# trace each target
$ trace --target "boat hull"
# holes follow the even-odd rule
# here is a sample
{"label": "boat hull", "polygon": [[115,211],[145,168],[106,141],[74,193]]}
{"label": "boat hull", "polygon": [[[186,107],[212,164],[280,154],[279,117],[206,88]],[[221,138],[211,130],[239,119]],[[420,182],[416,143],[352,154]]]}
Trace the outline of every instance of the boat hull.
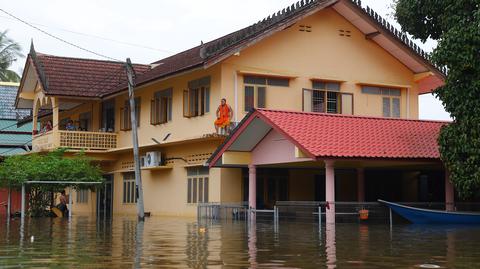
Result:
{"label": "boat hull", "polygon": [[415,224],[480,224],[480,214],[475,213],[459,212],[452,212],[436,210],[423,209],[406,206],[399,204],[385,201],[381,200],[377,200],[381,203],[387,206],[395,212],[406,219]]}

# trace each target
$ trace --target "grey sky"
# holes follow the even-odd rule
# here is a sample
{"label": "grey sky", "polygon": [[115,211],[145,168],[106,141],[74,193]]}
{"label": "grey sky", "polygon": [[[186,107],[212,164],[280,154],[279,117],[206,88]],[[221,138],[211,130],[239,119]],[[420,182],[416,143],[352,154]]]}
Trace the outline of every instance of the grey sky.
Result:
{"label": "grey sky", "polygon": [[[127,56],[137,63],[149,63],[197,45],[202,41],[208,41],[249,25],[279,10],[292,4],[293,0],[245,0],[241,1],[229,0],[159,0],[139,0],[135,1],[115,0],[91,0],[75,1],[53,0],[34,1],[22,0],[11,1],[1,0],[0,7],[46,31],[89,49],[116,59],[124,60]],[[26,55],[28,51],[30,40],[33,39],[37,51],[49,54],[76,57],[98,58],[98,57],[60,42],[0,13],[0,30],[9,29],[9,36],[21,44]],[[420,108],[420,118],[425,119],[449,119],[440,102],[430,95],[419,96]],[[362,0],[363,5],[367,4],[383,16],[392,21],[390,6],[392,1]],[[436,42],[417,43],[427,51],[431,51]],[[23,69],[24,58],[14,65],[13,70]],[[134,47],[125,43],[139,44]],[[109,41],[115,40],[123,43]]]}

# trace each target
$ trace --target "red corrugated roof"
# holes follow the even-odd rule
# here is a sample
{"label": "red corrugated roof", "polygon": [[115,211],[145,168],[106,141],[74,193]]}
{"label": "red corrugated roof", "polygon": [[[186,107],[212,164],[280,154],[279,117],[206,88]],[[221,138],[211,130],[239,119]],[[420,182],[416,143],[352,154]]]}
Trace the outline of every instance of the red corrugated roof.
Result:
{"label": "red corrugated roof", "polygon": [[441,127],[448,122],[435,121],[415,120],[340,115],[270,110],[256,110],[260,117],[290,138],[297,144],[316,157],[348,157],[371,158],[431,158],[436,159],[440,157],[438,149],[437,140]]}
{"label": "red corrugated roof", "polygon": [[[120,62],[76,58],[55,56],[38,53],[36,53],[36,67],[38,71],[44,73],[45,77],[45,90],[47,94],[54,95],[82,97],[101,97],[115,91],[122,85],[126,85],[126,76],[124,63]],[[148,70],[151,66],[135,64],[134,68],[137,74],[141,74]]]}
{"label": "red corrugated roof", "polygon": [[437,141],[441,127],[449,123],[444,121],[411,120],[373,117],[340,115],[336,114],[314,113],[277,110],[258,109],[246,116],[233,132],[215,152],[207,162],[213,167],[221,156],[242,133],[250,123],[254,122],[253,119],[258,118],[264,121],[311,157],[322,158],[364,158],[387,159],[440,159]]}

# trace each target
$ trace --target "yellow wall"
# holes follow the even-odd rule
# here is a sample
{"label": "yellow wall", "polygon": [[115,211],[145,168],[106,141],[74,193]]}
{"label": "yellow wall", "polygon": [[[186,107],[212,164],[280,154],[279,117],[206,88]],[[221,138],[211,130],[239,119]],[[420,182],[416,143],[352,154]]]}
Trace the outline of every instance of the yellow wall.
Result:
{"label": "yellow wall", "polygon": [[[238,72],[245,71],[260,74],[278,74],[292,77],[289,87],[279,87],[267,86],[267,93],[266,104],[268,108],[302,111],[302,88],[312,88],[311,79],[332,79],[341,81],[341,92],[354,93],[354,115],[382,116],[381,96],[361,94],[361,86],[357,83],[368,83],[376,85],[410,85],[409,94],[410,118],[418,118],[417,87],[413,80],[413,73],[407,68],[382,48],[373,42],[366,39],[364,35],[346,20],[332,9],[327,9],[320,12],[299,22],[293,26],[276,34],[249,48],[240,52],[240,56],[233,56],[222,63],[222,96],[226,97],[234,107],[235,74],[237,78],[239,120],[245,114],[244,107],[243,75]],[[407,90],[402,88],[401,105],[401,117],[407,118]],[[301,32],[297,29],[299,25],[312,25],[312,33]],[[351,30],[351,37],[339,36],[339,29]]]}

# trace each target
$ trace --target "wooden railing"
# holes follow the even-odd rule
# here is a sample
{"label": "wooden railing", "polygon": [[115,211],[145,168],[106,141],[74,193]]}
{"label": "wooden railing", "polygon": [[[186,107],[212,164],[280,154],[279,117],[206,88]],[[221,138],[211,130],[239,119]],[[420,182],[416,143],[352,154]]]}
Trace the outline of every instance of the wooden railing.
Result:
{"label": "wooden railing", "polygon": [[98,132],[72,131],[58,130],[60,131],[52,131],[34,136],[32,143],[33,151],[46,151],[60,147],[71,149],[96,150],[105,150],[112,149],[117,147],[117,133]]}

